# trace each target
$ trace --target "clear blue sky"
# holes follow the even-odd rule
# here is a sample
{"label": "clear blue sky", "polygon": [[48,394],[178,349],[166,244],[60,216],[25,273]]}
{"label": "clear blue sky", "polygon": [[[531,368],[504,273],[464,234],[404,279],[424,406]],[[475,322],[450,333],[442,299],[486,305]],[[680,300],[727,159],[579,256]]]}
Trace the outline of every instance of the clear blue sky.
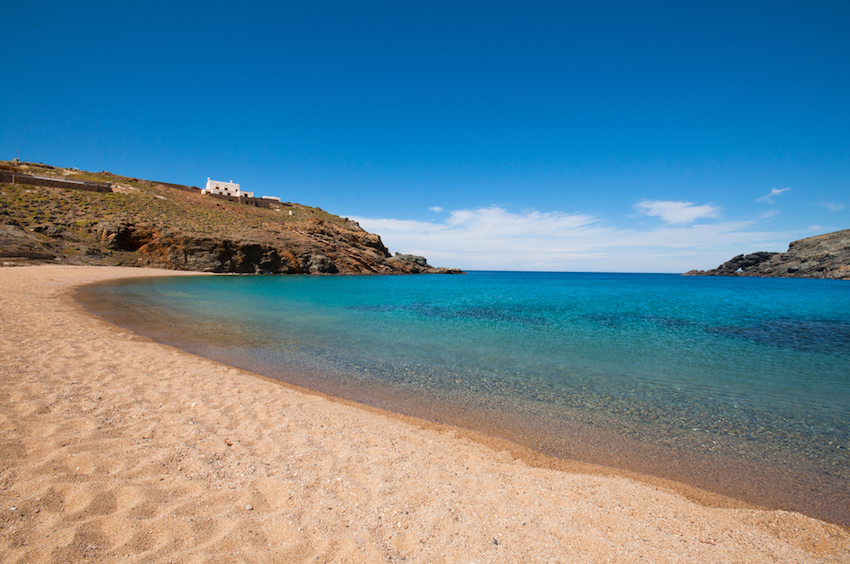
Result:
{"label": "clear blue sky", "polygon": [[423,253],[434,264],[472,269],[671,272],[712,267],[740,252],[786,249],[790,240],[850,227],[850,11],[849,1],[503,2],[43,2],[7,2],[2,11],[3,82],[0,88],[0,158],[33,161],[201,186],[207,177],[238,182],[243,188],[358,219],[365,228],[380,234],[392,251]]}

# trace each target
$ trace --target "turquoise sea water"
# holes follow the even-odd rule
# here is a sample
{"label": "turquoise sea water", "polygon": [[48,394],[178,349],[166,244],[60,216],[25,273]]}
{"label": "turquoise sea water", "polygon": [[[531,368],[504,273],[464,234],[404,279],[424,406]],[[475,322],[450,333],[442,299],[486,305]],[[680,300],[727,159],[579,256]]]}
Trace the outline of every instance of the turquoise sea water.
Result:
{"label": "turquoise sea water", "polygon": [[227,276],[134,280],[88,288],[78,296],[90,309],[118,324],[189,351],[324,392],[404,413],[498,435],[551,455],[614,466],[676,480],[765,505],[795,510],[850,526],[850,283],[824,280],[690,277],[674,275],[474,272],[464,276],[265,277]]}

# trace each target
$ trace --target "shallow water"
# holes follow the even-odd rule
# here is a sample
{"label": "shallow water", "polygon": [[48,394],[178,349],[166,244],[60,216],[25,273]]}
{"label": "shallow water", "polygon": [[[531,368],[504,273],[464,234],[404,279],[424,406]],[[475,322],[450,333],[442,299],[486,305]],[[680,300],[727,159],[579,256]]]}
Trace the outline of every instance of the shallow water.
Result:
{"label": "shallow water", "polygon": [[791,509],[850,526],[850,283],[824,280],[691,277],[673,275],[474,272],[464,276],[272,277],[234,276],[146,279],[88,288],[79,297],[90,309],[118,324],[186,350],[310,388],[384,408],[499,435],[554,456],[580,459],[670,478],[768,506]]}

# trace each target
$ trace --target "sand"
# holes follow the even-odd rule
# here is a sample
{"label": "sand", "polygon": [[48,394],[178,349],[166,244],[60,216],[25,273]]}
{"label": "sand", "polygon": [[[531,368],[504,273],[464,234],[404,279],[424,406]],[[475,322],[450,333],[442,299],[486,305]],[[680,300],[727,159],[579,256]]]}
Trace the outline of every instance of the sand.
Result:
{"label": "sand", "polygon": [[157,344],[92,316],[67,295],[74,285],[123,277],[177,275],[164,271],[92,267],[40,266],[0,268],[0,562],[745,562],[850,562],[850,534],[843,528],[790,512],[761,510],[658,482],[578,464],[570,471],[541,467],[499,441],[479,441],[471,434],[338,401]]}

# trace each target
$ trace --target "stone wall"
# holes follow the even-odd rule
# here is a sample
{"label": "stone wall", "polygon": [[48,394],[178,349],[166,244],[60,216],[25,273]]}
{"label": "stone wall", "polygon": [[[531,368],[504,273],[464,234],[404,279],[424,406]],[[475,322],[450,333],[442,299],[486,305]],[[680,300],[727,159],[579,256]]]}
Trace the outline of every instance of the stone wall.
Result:
{"label": "stone wall", "polygon": [[0,170],[0,183],[13,184],[22,184],[61,188],[72,189],[95,192],[107,193],[111,193],[112,189],[110,183],[103,183],[88,181],[79,181],[63,180],[58,178],[54,179],[50,179],[23,174],[7,170]]}
{"label": "stone wall", "polygon": [[241,204],[270,209],[277,209],[287,206],[276,200],[272,200],[252,197],[237,197],[220,194],[206,194],[205,197],[213,198]]}

